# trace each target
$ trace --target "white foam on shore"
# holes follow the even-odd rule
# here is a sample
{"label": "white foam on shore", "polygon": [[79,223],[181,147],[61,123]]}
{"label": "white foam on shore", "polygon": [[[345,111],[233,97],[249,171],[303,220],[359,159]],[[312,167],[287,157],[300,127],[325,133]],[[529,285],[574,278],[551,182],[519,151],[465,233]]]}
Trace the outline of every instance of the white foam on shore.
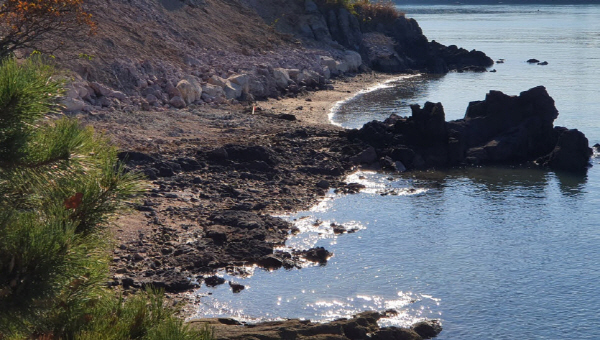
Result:
{"label": "white foam on shore", "polygon": [[382,89],[393,87],[393,83],[398,81],[415,77],[421,74],[412,74],[410,75],[404,75],[388,79],[388,80],[378,83],[367,88],[359,91],[355,93],[351,96],[337,102],[333,105],[329,111],[328,116],[329,122],[334,125],[338,126],[342,126],[342,124],[335,122],[333,119],[335,115],[338,111],[342,105],[350,101],[359,96]]}

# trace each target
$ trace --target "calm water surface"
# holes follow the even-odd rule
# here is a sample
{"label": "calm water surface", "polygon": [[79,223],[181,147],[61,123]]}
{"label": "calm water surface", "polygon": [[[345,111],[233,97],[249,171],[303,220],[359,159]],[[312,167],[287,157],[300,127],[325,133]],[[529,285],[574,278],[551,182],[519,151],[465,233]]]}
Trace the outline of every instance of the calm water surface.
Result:
{"label": "calm water surface", "polygon": [[[323,245],[335,254],[326,266],[310,266],[301,270],[267,272],[259,269],[248,269],[248,277],[226,277],[247,286],[241,293],[233,294],[228,285],[200,289],[199,316],[233,316],[248,320],[295,317],[325,320],[349,315],[365,309],[397,309],[402,313],[383,324],[406,325],[423,318],[440,318],[445,328],[438,339],[600,339],[600,161],[593,159],[594,166],[584,177],[531,169],[486,168],[396,176],[371,173],[356,173],[348,180],[368,185],[361,194],[342,196],[331,195],[314,209],[291,216],[302,232],[286,244],[297,249]],[[348,127],[357,127],[372,119],[384,119],[391,113],[410,115],[409,103],[443,102],[448,119],[462,118],[469,101],[481,100],[491,88],[514,95],[537,85],[546,86],[560,113],[556,124],[582,129],[592,144],[600,141],[600,6],[403,6],[407,16],[416,18],[427,36],[442,43],[483,50],[494,59],[505,59],[505,63],[494,65],[495,73],[452,73],[442,77],[424,76],[403,79],[340,104],[332,119],[336,123]],[[335,236],[328,226],[333,222],[358,230],[354,233]],[[523,61],[531,58],[549,61],[547,66],[529,65]]]}

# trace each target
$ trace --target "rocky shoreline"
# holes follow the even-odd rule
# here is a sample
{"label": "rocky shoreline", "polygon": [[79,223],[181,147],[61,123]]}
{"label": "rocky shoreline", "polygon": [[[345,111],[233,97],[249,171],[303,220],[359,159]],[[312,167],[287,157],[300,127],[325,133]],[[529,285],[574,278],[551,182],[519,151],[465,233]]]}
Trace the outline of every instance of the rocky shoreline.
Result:
{"label": "rocky shoreline", "polygon": [[[168,112],[145,112],[126,117],[109,112],[81,117],[84,122],[104,131],[122,146],[120,156],[129,170],[144,173],[150,181],[148,191],[140,202],[133,204],[132,212],[118,219],[114,231],[119,243],[114,252],[111,286],[121,286],[126,289],[137,289],[147,285],[162,287],[168,292],[177,293],[191,289],[207,280],[214,280],[214,273],[220,269],[235,271],[236,266],[254,264],[270,269],[298,267],[304,259],[325,262],[328,254],[316,248],[307,252],[273,253],[274,248],[283,244],[293,229],[292,224],[270,215],[310,208],[331,188],[354,193],[358,188],[343,182],[343,178],[357,166],[355,155],[367,147],[363,142],[348,142],[346,130],[332,125],[314,123],[326,119],[331,102],[312,101],[311,96],[273,103],[273,107],[284,105],[297,108],[291,113],[282,113],[266,108],[269,103],[256,107],[226,106],[222,108],[179,110]],[[342,99],[348,95],[346,88],[354,89],[364,81],[373,80],[373,76],[365,75],[339,84],[345,90],[327,91],[331,98]],[[304,102],[304,109],[298,110],[298,102]]]}
{"label": "rocky shoreline", "polygon": [[[186,109],[154,112],[140,111],[133,115],[120,115],[107,111],[81,116],[82,120],[105,132],[122,146],[120,157],[130,170],[144,173],[152,183],[142,200],[132,205],[132,213],[121,217],[115,225],[114,233],[119,243],[113,252],[112,280],[107,284],[132,292],[149,285],[160,287],[177,299],[185,292],[204,284],[210,286],[228,283],[216,274],[220,269],[234,275],[242,265],[255,265],[272,270],[298,267],[305,260],[324,263],[331,254],[326,249],[316,248],[305,251],[275,251],[294,230],[293,225],[270,215],[306,209],[315,204],[331,187],[349,193],[360,191],[360,186],[343,182],[345,176],[360,166],[398,171],[479,163],[472,158],[498,150],[498,143],[484,142],[480,153],[466,147],[455,164],[444,163],[434,156],[440,154],[453,155],[447,150],[448,128],[461,122],[445,122],[441,105],[428,103],[424,108],[414,107],[412,118],[392,117],[384,122],[371,122],[359,130],[346,130],[327,123],[328,111],[336,101],[344,99],[369,83],[380,82],[392,77],[384,74],[364,74],[351,78],[338,78],[330,90],[308,93],[292,98],[262,102],[258,105],[191,106]],[[489,136],[515,136],[514,131],[529,132],[515,140],[539,139],[539,134],[549,136],[539,157],[544,160],[561,151],[557,133],[570,133],[581,139],[576,131],[551,127],[557,111],[542,87],[525,92],[537,95],[523,95],[538,104],[520,103],[525,107],[538,109],[528,112],[527,117],[544,117],[551,125],[526,123],[517,119]],[[575,148],[561,148],[564,155],[589,159],[589,149],[586,143],[565,143]],[[424,131],[420,136],[429,144],[423,145],[400,132],[416,128],[402,129],[402,124],[415,124]],[[318,333],[324,339],[358,339],[335,333]],[[288,331],[306,323],[297,320],[276,327]],[[245,287],[229,282],[232,291],[239,292]],[[515,97],[491,94],[509,102]],[[519,143],[504,143],[520,151]],[[524,125],[535,129],[514,128]],[[489,157],[478,159],[485,164]],[[411,160],[395,158],[411,156]],[[275,327],[268,323],[260,327]]]}
{"label": "rocky shoreline", "polygon": [[[239,266],[252,264],[272,270],[298,267],[306,261],[325,263],[331,254],[324,248],[315,248],[304,251],[274,252],[274,248],[282,245],[294,229],[293,225],[270,215],[306,209],[315,204],[331,187],[349,193],[360,191],[360,186],[342,181],[359,163],[355,156],[369,146],[362,142],[348,142],[348,131],[325,122],[330,109],[337,100],[341,100],[370,83],[377,83],[392,77],[384,74],[365,74],[336,80],[335,89],[282,100],[263,102],[261,106],[248,107],[228,105],[208,108],[202,106],[164,112],[140,112],[134,115],[123,116],[108,111],[80,116],[83,122],[103,131],[122,146],[123,151],[119,155],[129,170],[144,173],[150,181],[148,190],[142,199],[132,205],[131,212],[120,217],[113,226],[113,233],[117,241],[113,254],[112,278],[107,285],[121,289],[127,294],[149,285],[162,288],[175,300],[186,300],[186,292],[202,284],[213,286],[228,283],[216,274],[219,269],[235,275]],[[275,328],[289,332],[317,336],[310,339],[361,339],[365,337],[346,336],[339,321],[323,325],[291,320]],[[376,318],[370,317],[368,323],[361,326],[379,332],[383,340],[388,332],[395,332],[394,338],[420,339],[419,335],[411,330],[402,329],[382,331],[376,325]],[[254,339],[240,336],[241,329],[228,328],[216,338]],[[260,325],[276,340],[272,322]],[[232,291],[240,292],[244,286],[229,282]],[[211,319],[211,327],[220,321]],[[298,331],[298,327],[311,330]]]}
{"label": "rocky shoreline", "polygon": [[217,339],[228,340],[252,340],[256,339],[269,340],[290,339],[303,340],[417,340],[433,338],[441,332],[441,325],[436,320],[418,322],[410,328],[404,328],[392,327],[380,328],[377,322],[382,318],[390,317],[398,313],[392,310],[382,312],[366,312],[360,313],[349,319],[341,319],[326,323],[313,323],[308,320],[304,321],[296,319],[281,321],[266,322],[254,325],[248,325],[244,326],[235,320],[231,319],[204,319],[194,320],[188,324],[192,327],[200,328],[208,325],[213,328]]}

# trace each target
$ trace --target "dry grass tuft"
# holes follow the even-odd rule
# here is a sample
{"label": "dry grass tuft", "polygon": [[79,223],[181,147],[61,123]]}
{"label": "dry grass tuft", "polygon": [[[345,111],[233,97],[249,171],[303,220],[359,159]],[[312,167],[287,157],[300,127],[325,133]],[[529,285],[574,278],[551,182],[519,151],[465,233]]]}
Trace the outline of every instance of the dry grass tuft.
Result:
{"label": "dry grass tuft", "polygon": [[353,5],[353,9],[359,19],[364,22],[372,21],[374,20],[380,22],[390,22],[404,16],[404,13],[399,11],[398,10],[393,2],[389,0],[381,1],[358,0]]}

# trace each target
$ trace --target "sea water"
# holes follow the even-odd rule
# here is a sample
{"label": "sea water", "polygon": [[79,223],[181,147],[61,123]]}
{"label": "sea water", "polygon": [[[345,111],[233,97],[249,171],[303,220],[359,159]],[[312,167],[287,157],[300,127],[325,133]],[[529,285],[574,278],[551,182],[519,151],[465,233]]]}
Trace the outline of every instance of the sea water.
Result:
{"label": "sea water", "polygon": [[[363,310],[397,309],[398,317],[382,321],[383,325],[407,325],[425,318],[441,319],[444,329],[438,339],[600,339],[600,162],[593,157],[594,166],[583,176],[542,170],[487,167],[400,175],[363,172],[351,175],[347,181],[365,183],[366,189],[356,195],[337,195],[333,193],[311,210],[285,217],[295,222],[301,232],[288,241],[287,247],[302,248],[323,246],[335,254],[325,266],[310,265],[300,270],[280,270],[272,272],[247,267],[248,277],[226,277],[247,287],[241,293],[233,294],[227,285],[200,288],[198,316],[231,316],[250,321],[284,318],[304,318],[323,321],[348,316]],[[485,93],[492,89],[515,95],[534,86],[545,85],[560,113],[555,124],[583,130],[592,145],[600,140],[600,5],[549,6],[517,5],[462,6],[403,6],[401,10],[418,21],[426,36],[441,43],[484,51],[495,60],[504,59],[504,63],[492,65],[497,72],[475,73],[451,73],[444,76],[416,76],[393,81],[340,103],[332,114],[332,122],[350,128],[357,127],[373,119],[385,119],[389,114],[410,115],[409,104],[442,101],[448,119],[461,119],[469,102],[484,99]],[[330,223],[341,224],[355,233],[334,235]],[[546,66],[525,63],[530,57],[549,62]]]}

